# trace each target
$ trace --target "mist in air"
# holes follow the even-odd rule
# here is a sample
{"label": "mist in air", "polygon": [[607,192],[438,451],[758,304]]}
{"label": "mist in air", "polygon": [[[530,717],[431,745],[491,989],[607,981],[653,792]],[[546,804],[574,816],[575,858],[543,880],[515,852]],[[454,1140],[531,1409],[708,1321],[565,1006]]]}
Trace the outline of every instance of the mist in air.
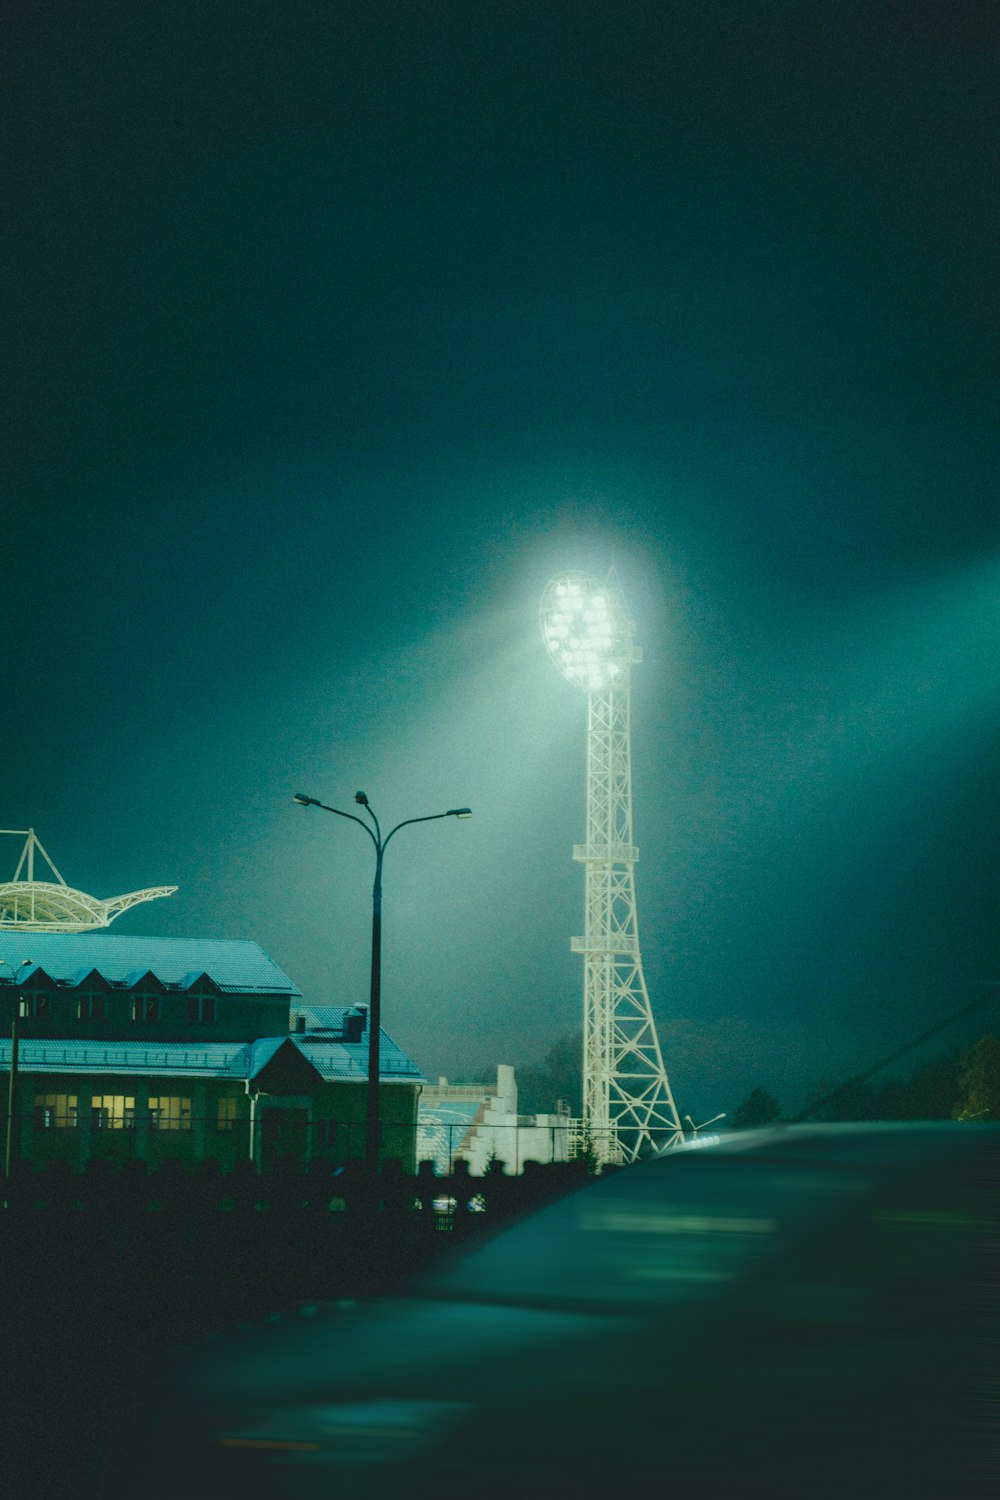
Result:
{"label": "mist in air", "polygon": [[704,1118],[764,1086],[791,1110],[817,1082],[856,1071],[997,980],[1000,522],[996,499],[993,158],[989,41],[976,12],[924,6],[919,20],[848,8],[659,6],[424,7],[249,8],[234,28],[222,10],[151,4],[138,23],[112,6],[58,25],[42,10],[23,16],[9,81],[21,173],[11,210],[10,320],[3,354],[10,419],[3,625],[3,827],[33,828],[69,883],[99,895],[175,883],[179,894],[122,917],[121,932],[256,939],[314,1002],[352,1005],[367,996],[372,855],[360,830],[290,799],[298,789],[342,807],[363,787],[384,823],[468,803],[475,817],[403,830],[385,859],[384,1024],[431,1078],[532,1063],[581,1024],[582,974],[568,941],[582,929],[586,701],[553,667],[537,630],[541,592],[556,573],[617,569],[645,657],[631,677],[636,886],[643,962],[679,1109]]}

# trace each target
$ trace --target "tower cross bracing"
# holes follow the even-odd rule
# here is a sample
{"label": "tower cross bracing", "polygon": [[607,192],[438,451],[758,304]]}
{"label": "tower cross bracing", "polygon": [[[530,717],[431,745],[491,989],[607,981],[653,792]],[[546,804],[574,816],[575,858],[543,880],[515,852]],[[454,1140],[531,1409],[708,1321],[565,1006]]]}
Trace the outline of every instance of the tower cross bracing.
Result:
{"label": "tower cross bracing", "polygon": [[542,632],[551,656],[566,676],[588,694],[586,842],[572,851],[585,868],[584,934],[570,942],[584,964],[584,1123],[593,1150],[603,1161],[634,1160],[645,1148],[669,1146],[684,1136],[667,1075],[644,976],[639,940],[634,871],[639,852],[633,842],[630,711],[630,667],[641,658],[614,569],[605,583],[583,574],[562,574],[549,585],[542,604]]}

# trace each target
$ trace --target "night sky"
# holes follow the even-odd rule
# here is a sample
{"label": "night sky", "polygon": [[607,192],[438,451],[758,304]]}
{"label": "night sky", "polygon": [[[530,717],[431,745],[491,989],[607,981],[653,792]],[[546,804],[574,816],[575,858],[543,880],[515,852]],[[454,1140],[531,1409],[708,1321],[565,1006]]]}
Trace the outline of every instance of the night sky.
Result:
{"label": "night sky", "polygon": [[298,788],[344,808],[362,786],[386,823],[468,802],[476,817],[404,830],[386,856],[384,1024],[430,1077],[533,1062],[580,1024],[583,871],[570,857],[584,830],[585,700],[554,671],[537,633],[538,599],[554,572],[617,566],[645,655],[632,680],[639,934],[669,1071],[682,1113],[729,1109],[759,1083],[793,1109],[812,1085],[857,1070],[999,979],[1000,532],[995,449],[996,33],[987,0],[761,0],[431,0],[16,3],[7,65],[6,490],[3,560],[3,827],[34,827],[68,883],[100,896],[176,882],[178,895],[122,917],[119,932],[255,938],[313,1001],[347,1005],[367,998],[371,849],[358,829],[290,800]]}

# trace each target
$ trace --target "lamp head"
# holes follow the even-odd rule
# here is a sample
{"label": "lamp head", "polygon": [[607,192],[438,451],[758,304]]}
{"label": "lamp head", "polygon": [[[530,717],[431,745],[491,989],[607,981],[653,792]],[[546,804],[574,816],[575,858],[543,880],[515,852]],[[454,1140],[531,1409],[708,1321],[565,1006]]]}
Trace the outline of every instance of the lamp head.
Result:
{"label": "lamp head", "polygon": [[293,795],[293,801],[299,805],[304,806],[319,805],[317,799],[310,797],[305,794],[299,792]]}
{"label": "lamp head", "polygon": [[357,804],[367,807],[369,805],[367,796],[365,792],[359,790],[354,795],[354,799]]}
{"label": "lamp head", "polygon": [[550,656],[565,678],[586,692],[598,692],[627,683],[630,665],[641,657],[633,642],[634,629],[614,572],[605,583],[589,574],[571,572],[559,575],[548,584],[541,603],[540,622],[542,636]]}
{"label": "lamp head", "polygon": [[467,818],[472,816],[472,809],[467,807],[447,809],[446,816],[454,816],[457,818]]}

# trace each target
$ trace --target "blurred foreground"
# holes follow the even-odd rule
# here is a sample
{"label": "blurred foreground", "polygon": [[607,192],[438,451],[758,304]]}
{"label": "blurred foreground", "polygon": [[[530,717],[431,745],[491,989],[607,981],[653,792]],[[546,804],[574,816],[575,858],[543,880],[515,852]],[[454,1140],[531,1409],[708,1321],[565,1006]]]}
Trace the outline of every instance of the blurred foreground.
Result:
{"label": "blurred foreground", "polygon": [[406,1177],[388,1165],[374,1203],[361,1172],[285,1169],[220,1173],[212,1162],[193,1172],[178,1164],[153,1172],[132,1160],[119,1170],[97,1161],[83,1173],[19,1165],[0,1222],[0,1261],[5,1307],[3,1343],[8,1390],[0,1407],[0,1492],[12,1500],[101,1500],[120,1489],[126,1459],[151,1431],[164,1403],[174,1403],[174,1362],[223,1334],[343,1301],[370,1299],[431,1263],[453,1242],[464,1243],[582,1184],[587,1174],[579,1164],[540,1168],[513,1179],[500,1172],[475,1180],[460,1168],[448,1177]]}
{"label": "blurred foreground", "polygon": [[182,1359],[134,1445],[120,1492],[131,1500],[309,1500],[313,1497],[431,1496],[453,1483],[484,1497],[569,1497],[641,1486],[650,1493],[702,1500],[816,1496],[974,1497],[994,1494],[1000,1471],[996,1401],[1000,1371],[1000,1127],[954,1124],[905,1126],[802,1126],[732,1135],[613,1173],[423,1273],[402,1292],[239,1333]]}

